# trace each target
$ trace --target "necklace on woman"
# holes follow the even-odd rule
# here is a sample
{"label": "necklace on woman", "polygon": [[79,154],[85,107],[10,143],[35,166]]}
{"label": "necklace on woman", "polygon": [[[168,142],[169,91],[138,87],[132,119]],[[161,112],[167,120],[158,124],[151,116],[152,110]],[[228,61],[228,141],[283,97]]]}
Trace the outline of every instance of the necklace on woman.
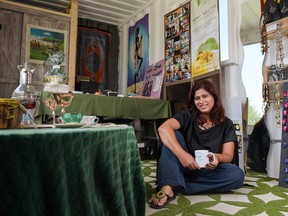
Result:
{"label": "necklace on woman", "polygon": [[205,123],[201,125],[198,125],[198,127],[202,130],[206,130],[211,128],[215,126],[212,122],[210,125],[206,123]]}

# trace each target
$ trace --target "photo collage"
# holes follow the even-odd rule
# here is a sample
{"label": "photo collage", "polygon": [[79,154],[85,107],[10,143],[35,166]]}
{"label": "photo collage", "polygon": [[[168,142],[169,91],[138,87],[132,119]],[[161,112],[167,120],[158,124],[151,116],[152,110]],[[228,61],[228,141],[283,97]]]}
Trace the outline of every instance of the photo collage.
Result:
{"label": "photo collage", "polygon": [[165,56],[166,78],[166,82],[171,82],[184,79],[191,79],[191,66],[190,43],[190,3],[186,3],[186,4],[169,13],[165,15],[164,19],[165,25]]}

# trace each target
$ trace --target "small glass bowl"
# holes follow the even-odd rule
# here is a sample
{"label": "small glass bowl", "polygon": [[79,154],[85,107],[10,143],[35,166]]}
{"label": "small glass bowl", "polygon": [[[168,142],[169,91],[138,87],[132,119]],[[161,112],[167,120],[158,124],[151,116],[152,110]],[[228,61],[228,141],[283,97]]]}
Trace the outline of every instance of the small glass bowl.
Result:
{"label": "small glass bowl", "polygon": [[64,123],[69,124],[79,124],[81,121],[83,117],[83,114],[79,113],[66,113],[62,115],[62,121],[63,119]]}

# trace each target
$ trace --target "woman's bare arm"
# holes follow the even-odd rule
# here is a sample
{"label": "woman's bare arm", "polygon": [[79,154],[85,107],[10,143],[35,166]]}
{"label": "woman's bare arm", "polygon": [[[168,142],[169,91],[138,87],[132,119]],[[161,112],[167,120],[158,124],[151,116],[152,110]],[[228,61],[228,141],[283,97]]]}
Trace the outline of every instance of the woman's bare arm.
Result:
{"label": "woman's bare arm", "polygon": [[221,154],[216,154],[217,160],[218,158],[219,163],[229,163],[233,160],[234,154],[234,150],[235,146],[234,142],[228,142],[223,144],[223,148]]}

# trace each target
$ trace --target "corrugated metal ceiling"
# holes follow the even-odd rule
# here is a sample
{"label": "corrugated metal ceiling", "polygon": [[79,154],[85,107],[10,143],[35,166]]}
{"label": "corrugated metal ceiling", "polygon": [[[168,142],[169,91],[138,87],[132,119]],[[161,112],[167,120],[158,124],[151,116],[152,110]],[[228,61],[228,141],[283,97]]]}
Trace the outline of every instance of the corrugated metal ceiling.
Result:
{"label": "corrugated metal ceiling", "polygon": [[[118,26],[125,22],[138,13],[144,7],[154,2],[154,0],[79,0],[79,9],[78,11],[79,17],[94,20],[101,22],[112,24]],[[70,0],[11,0],[10,1],[27,4],[28,5],[41,7],[47,9],[51,9],[56,11],[63,12],[68,8],[70,4]]]}
{"label": "corrugated metal ceiling", "polygon": [[[156,0],[79,0],[79,17],[94,20],[119,26],[126,22],[135,16],[144,8],[150,4],[151,4]],[[243,44],[247,44],[250,42],[245,42],[245,40],[251,40],[251,37],[255,38],[259,33],[260,5],[260,0],[249,0],[242,4],[242,15],[243,13],[241,28],[241,36]],[[54,10],[64,12],[69,5],[71,0],[11,0],[11,1]],[[253,34],[255,36],[249,36],[249,34]],[[260,42],[260,35],[259,40]]]}

